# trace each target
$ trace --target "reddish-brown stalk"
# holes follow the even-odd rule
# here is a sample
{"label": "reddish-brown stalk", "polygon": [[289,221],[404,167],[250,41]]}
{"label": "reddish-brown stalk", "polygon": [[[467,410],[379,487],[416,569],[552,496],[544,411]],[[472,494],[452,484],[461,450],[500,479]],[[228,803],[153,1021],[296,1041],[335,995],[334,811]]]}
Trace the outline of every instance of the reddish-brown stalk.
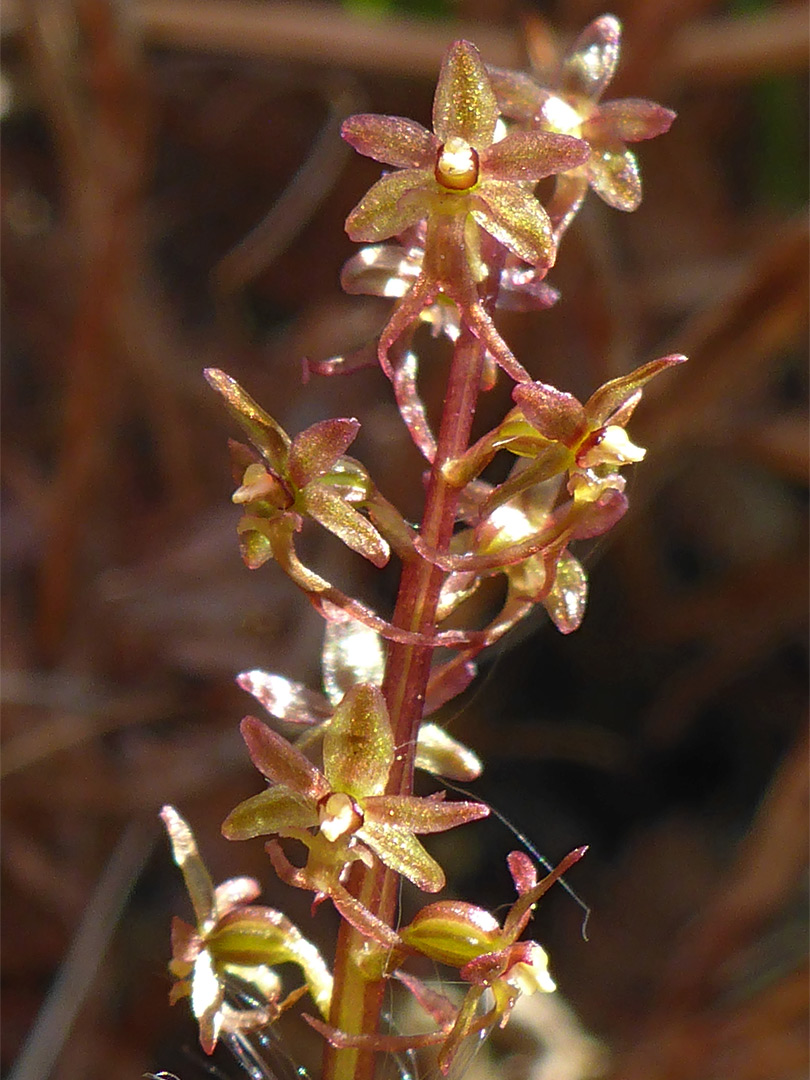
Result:
{"label": "reddish-brown stalk", "polygon": [[[459,491],[447,483],[440,469],[445,462],[462,454],[468,447],[484,367],[485,347],[465,326],[454,346],[441,416],[436,457],[430,471],[420,535],[438,551],[446,551],[453,533]],[[401,645],[391,642],[389,648],[383,687],[398,750],[387,788],[389,794],[411,794],[416,740],[422,718],[433,647]],[[344,919],[339,934],[335,959],[331,1025],[347,1033],[377,1032],[385,980],[367,980],[355,961],[366,949],[366,938]],[[403,566],[392,623],[401,628],[431,635],[436,625],[435,615],[444,572],[415,553]],[[372,871],[358,865],[349,881],[351,889],[371,912],[390,926],[394,926],[399,878],[379,862]],[[326,1044],[323,1080],[372,1080],[376,1054],[354,1049],[336,1049]],[[495,292],[503,258],[492,243],[486,306],[494,310]]]}

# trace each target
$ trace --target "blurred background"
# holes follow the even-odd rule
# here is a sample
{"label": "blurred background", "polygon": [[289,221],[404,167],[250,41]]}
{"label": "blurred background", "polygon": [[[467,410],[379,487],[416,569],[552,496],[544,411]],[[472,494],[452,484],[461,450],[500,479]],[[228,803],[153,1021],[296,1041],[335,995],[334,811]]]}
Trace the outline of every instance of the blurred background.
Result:
{"label": "blurred background", "polygon": [[[509,0],[319,3],[246,0],[4,0],[2,13],[3,593],[2,1071],[15,1080],[122,1080],[169,1068],[181,1079],[240,1076],[236,1062],[204,1063],[186,1006],[168,1007],[169,918],[190,913],[156,818],[162,803],[174,802],[193,825],[214,877],[256,874],[269,904],[282,907],[324,944],[334,930],[326,904],[310,924],[307,896],[273,881],[261,843],[226,844],[218,830],[226,811],[259,787],[236,727],[251,700],[232,684],[235,673],[257,665],[319,687],[320,619],[272,565],[251,574],[238,557],[226,440],[238,433],[200,376],[203,366],[222,366],[293,433],[325,415],[358,415],[364,427],[354,448],[384,493],[415,519],[421,502],[421,461],[408,443],[379,370],[302,384],[302,362],[354,350],[379,333],[389,302],[341,294],[339,269],[352,252],[342,221],[381,170],[340,143],[339,122],[353,111],[391,112],[427,123],[441,54],[456,36],[474,40],[488,63],[542,70],[603,7],[586,0],[528,4]],[[808,1074],[807,986],[807,125],[808,11],[806,3],[621,0],[611,5],[626,27],[622,65],[605,97],[649,97],[679,111],[670,135],[638,146],[646,198],[630,217],[590,199],[567,236],[550,279],[563,298],[548,314],[504,316],[503,332],[532,374],[583,397],[608,378],[676,349],[691,362],[653,383],[633,421],[633,438],[650,451],[631,482],[627,519],[588,555],[592,594],[583,628],[567,639],[538,617],[482,664],[481,681],[442,718],[487,764],[476,789],[549,859],[592,845],[570,880],[593,909],[586,943],[575,902],[556,889],[538,911],[533,933],[550,951],[558,994],[534,997],[476,1061],[480,1076],[548,1080],[803,1080]],[[497,818],[435,845],[456,894],[495,909],[514,897],[504,858],[518,841]],[[389,612],[397,583],[313,530],[301,547],[326,576]],[[441,343],[423,339],[424,394],[434,410],[441,392]],[[507,407],[504,379],[481,406],[481,430]]]}

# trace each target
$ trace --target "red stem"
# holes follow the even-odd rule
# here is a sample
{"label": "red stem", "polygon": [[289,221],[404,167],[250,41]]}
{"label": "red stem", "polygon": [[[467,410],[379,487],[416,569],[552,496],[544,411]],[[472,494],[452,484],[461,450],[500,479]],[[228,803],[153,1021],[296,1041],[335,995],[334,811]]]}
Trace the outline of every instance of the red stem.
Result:
{"label": "red stem", "polygon": [[[443,463],[462,454],[468,446],[483,369],[485,349],[471,332],[463,327],[453,355],[438,440],[438,448],[427,491],[421,534],[435,550],[446,551],[454,528],[459,491],[448,484],[440,471]],[[409,646],[391,643],[383,688],[399,753],[389,776],[387,792],[407,794],[411,791],[416,740],[422,717],[432,654],[431,646]],[[345,920],[341,925],[336,954],[331,1025],[352,1034],[377,1031],[385,980],[366,980],[353,960],[366,952],[366,939]],[[393,622],[397,627],[428,633],[434,629],[436,609],[445,573],[417,555],[404,564]],[[350,878],[349,887],[368,909],[389,925],[394,925],[399,878],[379,863],[370,872],[358,866]],[[373,1080],[375,1054],[370,1051],[327,1047],[324,1066],[324,1080]]]}

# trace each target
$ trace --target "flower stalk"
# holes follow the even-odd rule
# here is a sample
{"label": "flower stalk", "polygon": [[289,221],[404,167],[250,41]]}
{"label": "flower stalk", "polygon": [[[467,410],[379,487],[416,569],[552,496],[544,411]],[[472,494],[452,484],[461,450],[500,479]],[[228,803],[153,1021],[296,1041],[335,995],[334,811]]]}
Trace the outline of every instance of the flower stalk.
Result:
{"label": "flower stalk", "polygon": [[[438,1046],[439,1068],[447,1074],[466,1039],[508,1019],[519,994],[554,990],[541,945],[521,938],[539,899],[586,851],[578,847],[541,881],[527,855],[514,851],[507,860],[518,896],[503,924],[470,902],[441,900],[425,905],[404,929],[396,922],[401,882],[433,894],[445,887],[445,872],[417,837],[470,824],[491,811],[484,803],[413,795],[414,768],[469,782],[482,771],[478,758],[425,717],[471,684],[477,656],[541,604],[562,634],[576,630],[585,612],[588,575],[569,547],[608,531],[628,508],[623,470],[645,458],[625,430],[648,382],[685,358],[675,355],[651,362],[598,388],[585,403],[533,377],[499,335],[497,309],[544,310],[559,296],[544,279],[590,186],[609,207],[632,211],[642,197],[636,158],[625,145],[665,132],[675,114],[648,101],[600,102],[618,60],[620,27],[611,15],[589,25],[561,63],[557,85],[542,88],[529,75],[488,70],[472,43],[456,41],[444,57],[434,100],[432,130],[400,117],[360,115],[344,122],[342,135],[357,151],[393,168],[376,183],[347,218],[347,233],[366,247],[343,269],[346,291],[382,294],[397,299],[375,349],[406,428],[429,465],[422,521],[414,528],[378,489],[368,468],[346,453],[361,426],[354,416],[323,420],[292,437],[223,371],[205,373],[251,444],[230,443],[241,555],[251,570],[274,561],[324,616],[323,694],[262,670],[243,673],[237,681],[277,720],[299,727],[295,742],[252,715],[240,727],[251,759],[269,785],[234,808],[221,828],[230,841],[263,837],[273,870],[282,881],[334,906],[341,919],[330,970],[313,944],[280,912],[247,903],[259,894],[256,881],[235,878],[214,890],[187,825],[171,807],[162,814],[194,907],[196,926],[174,923],[173,999],[189,995],[205,1052],[211,1053],[220,1035],[261,1029],[308,992],[322,1017],[304,1017],[325,1038],[322,1080],[373,1080],[378,1055],[392,1049]],[[390,619],[366,606],[299,560],[295,538],[310,527],[324,528],[378,569],[395,557],[401,565],[398,593]],[[418,331],[423,322],[453,343],[437,433],[418,391]],[[392,977],[407,988],[436,1024],[426,1036],[392,1035],[380,1029],[382,997]],[[493,573],[506,577],[506,599],[487,624],[446,631],[441,624]],[[513,380],[513,408],[492,429],[471,442],[478,398],[499,376]],[[453,967],[469,989],[460,1007],[421,982],[409,966],[418,957]],[[229,979],[247,981],[260,1005],[236,1010],[228,1000]],[[498,454],[512,463],[505,481],[493,486],[481,474]],[[298,968],[304,984],[285,989],[276,966]],[[309,365],[324,375],[352,366],[344,357]],[[553,177],[551,199],[543,206],[534,189],[544,177]]]}

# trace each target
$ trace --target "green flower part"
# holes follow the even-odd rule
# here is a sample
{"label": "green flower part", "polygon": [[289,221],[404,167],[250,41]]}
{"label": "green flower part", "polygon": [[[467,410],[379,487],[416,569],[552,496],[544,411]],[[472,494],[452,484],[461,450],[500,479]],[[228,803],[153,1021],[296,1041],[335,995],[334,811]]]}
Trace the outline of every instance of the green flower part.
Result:
{"label": "green flower part", "polygon": [[[437,833],[488,815],[489,806],[470,802],[445,802],[443,795],[426,798],[383,794],[396,753],[385,701],[376,685],[362,684],[353,687],[338,705],[323,737],[324,770],[320,772],[295,746],[254,717],[245,717],[241,729],[254,764],[272,783],[272,787],[237,806],[223,824],[223,834],[231,840],[271,834],[297,838],[309,848],[310,857],[305,870],[296,875],[293,868],[287,870],[285,879],[338,900],[345,899],[340,879],[347,864],[358,857],[369,865],[373,853],[388,867],[429,893],[441,890],[445,881],[443,870],[416,839],[416,834]],[[279,848],[272,850],[278,870]]]}
{"label": "green flower part", "polygon": [[[199,1029],[201,1047],[211,1055],[221,1034],[266,1026],[308,989],[324,1017],[328,1016],[333,980],[316,947],[281,913],[268,907],[247,904],[260,894],[257,881],[247,878],[230,879],[214,887],[188,824],[172,806],[165,806],[160,813],[169,837],[175,861],[183,874],[196,919],[196,928],[175,917],[172,926],[172,959],[169,968],[176,981],[169,996],[172,1003],[188,995]],[[226,999],[229,979],[237,979],[253,988],[265,1005],[247,1009],[234,1008]],[[307,983],[280,1002],[281,982],[274,966],[285,963],[297,964]]]}
{"label": "green flower part", "polygon": [[445,54],[434,100],[432,133],[410,119],[366,114],[352,117],[343,124],[342,136],[360,153],[398,169],[379,180],[347,218],[346,229],[351,240],[374,243],[399,235],[420,222],[426,222],[423,260],[415,281],[399,302],[380,339],[378,355],[386,374],[393,375],[387,353],[394,342],[443,293],[456,304],[461,321],[484,343],[498,364],[517,382],[529,378],[496,331],[479,298],[478,286],[489,273],[481,257],[479,227],[529,265],[547,267],[553,264],[556,251],[549,217],[532,192],[532,185],[541,178],[583,164],[589,149],[577,138],[542,131],[516,132],[498,139],[498,103],[481,57],[471,43],[457,40]]}
{"label": "green flower part", "polygon": [[[326,623],[322,660],[324,694],[318,693],[293,680],[257,669],[241,673],[236,682],[259,701],[269,714],[280,721],[303,726],[308,729],[296,743],[299,748],[309,747],[315,739],[323,736],[333,714],[346,692],[356,683],[371,683],[382,686],[385,662],[385,651],[382,638],[376,631],[348,616],[344,615]],[[474,753],[434,723],[422,722],[417,739],[415,766],[435,775],[459,782],[470,782],[482,773],[482,763]],[[435,666],[427,686],[425,698],[425,717],[429,715],[468,686],[477,672],[474,663],[462,658]]]}
{"label": "green flower part", "polygon": [[374,527],[355,507],[367,505],[374,497],[373,484],[364,468],[344,453],[359,431],[357,419],[340,418],[318,422],[291,439],[275,420],[262,410],[229,375],[215,369],[206,369],[205,376],[211,386],[219,392],[261,456],[261,461],[250,461],[249,452],[237,445],[234,456],[237,467],[244,467],[233,501],[246,510],[238,526],[243,559],[251,570],[274,558],[299,586],[309,592],[324,592],[330,584],[302,565],[296,555],[292,539],[306,517],[315,520],[349,546],[380,568],[388,562],[389,546]]}

